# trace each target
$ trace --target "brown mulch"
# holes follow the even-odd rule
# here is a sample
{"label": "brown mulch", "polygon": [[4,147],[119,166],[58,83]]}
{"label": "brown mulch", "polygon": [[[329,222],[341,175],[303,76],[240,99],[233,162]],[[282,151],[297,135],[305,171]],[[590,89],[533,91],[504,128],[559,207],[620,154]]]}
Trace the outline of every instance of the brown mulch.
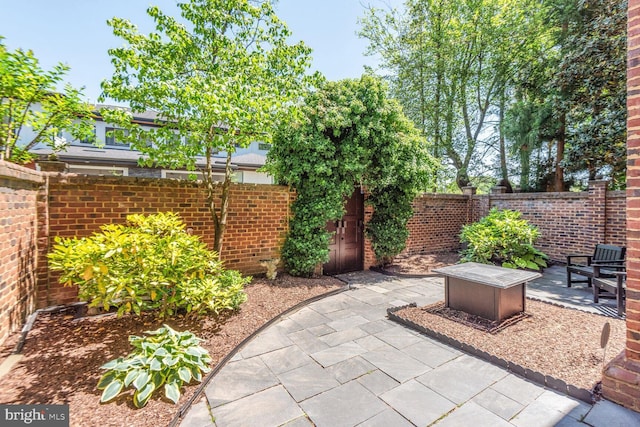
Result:
{"label": "brown mulch", "polygon": [[[396,311],[396,315],[421,326],[533,371],[548,375],[580,388],[591,390],[601,380],[603,363],[607,363],[625,349],[626,321],[528,299],[525,315],[500,325],[453,310],[443,309],[444,303],[423,307],[411,307]],[[441,259],[441,254],[433,254],[422,260],[419,256],[399,257],[394,260],[395,269],[413,274],[428,273],[421,267],[431,259]],[[606,352],[600,347],[602,330],[607,321],[611,326],[611,333]]]}
{"label": "brown mulch", "polygon": [[459,261],[460,257],[457,252],[437,252],[439,253],[410,255],[400,255],[394,258],[391,264],[384,267],[385,270],[391,273],[412,275],[417,274],[432,274],[432,270],[437,268],[455,264]]}
{"label": "brown mulch", "polygon": [[[287,275],[279,275],[275,282],[264,279],[256,279],[245,288],[248,298],[239,311],[218,317],[204,317],[197,320],[188,319],[182,316],[163,321],[154,318],[150,315],[117,317],[109,315],[74,319],[73,314],[40,314],[28,335],[22,352],[24,357],[9,373],[0,379],[0,404],[69,404],[71,426],[164,426],[171,421],[179,409],[196,391],[198,384],[186,386],[177,406],[162,397],[162,392],[156,393],[144,409],[135,409],[128,393],[107,404],[99,404],[101,392],[95,387],[102,372],[99,367],[110,360],[128,354],[131,350],[128,340],[128,335],[143,335],[145,331],[156,329],[165,323],[177,330],[189,330],[204,340],[202,346],[208,350],[215,366],[243,340],[271,319],[302,301],[343,287],[344,283],[334,278],[326,277],[311,279],[294,278]],[[0,355],[0,360],[10,352],[6,349],[17,341],[15,336],[5,342]]]}

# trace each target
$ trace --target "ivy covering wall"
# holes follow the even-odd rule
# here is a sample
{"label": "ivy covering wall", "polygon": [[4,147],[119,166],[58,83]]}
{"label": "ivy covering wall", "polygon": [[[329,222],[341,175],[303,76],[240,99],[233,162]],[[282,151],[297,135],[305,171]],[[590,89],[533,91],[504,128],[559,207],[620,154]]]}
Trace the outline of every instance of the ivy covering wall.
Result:
{"label": "ivy covering wall", "polygon": [[411,202],[418,193],[425,190],[429,184],[434,160],[429,156],[427,142],[404,115],[398,103],[387,97],[387,88],[379,79],[366,75],[360,78],[324,83],[315,91],[307,95],[298,115],[280,126],[274,137],[273,146],[268,155],[267,168],[279,182],[295,188],[298,197],[292,206],[293,219],[281,254],[287,271],[294,275],[307,276],[312,275],[317,265],[328,261],[330,235],[326,230],[326,223],[343,217],[345,199],[352,194],[356,184],[364,185],[370,194],[366,202],[374,207],[373,217],[366,226],[365,233],[372,243],[378,262],[384,263],[404,249],[408,233],[406,225],[412,214]]}

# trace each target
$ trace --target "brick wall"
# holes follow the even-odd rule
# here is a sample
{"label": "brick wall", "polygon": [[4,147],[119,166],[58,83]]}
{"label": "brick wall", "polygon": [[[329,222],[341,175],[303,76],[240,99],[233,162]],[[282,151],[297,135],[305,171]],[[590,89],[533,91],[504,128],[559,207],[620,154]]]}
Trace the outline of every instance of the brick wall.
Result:
{"label": "brick wall", "polygon": [[[212,247],[213,239],[213,223],[206,205],[204,191],[194,182],[131,177],[96,177],[65,175],[51,175],[47,196],[49,213],[47,238],[40,248],[40,257],[38,281],[38,307],[74,302],[78,291],[73,287],[62,287],[57,282],[58,275],[47,270],[46,256],[56,236],[67,237],[86,236],[98,230],[101,225],[109,223],[123,223],[127,214],[136,213],[149,214],[161,211],[172,211],[178,213],[195,234]],[[233,184],[231,190],[228,220],[221,256],[227,268],[240,270],[247,275],[265,271],[259,264],[261,259],[277,257],[288,227],[290,194],[286,187],[250,184]]]}
{"label": "brick wall", "polygon": [[627,228],[627,273],[626,310],[627,342],[625,351],[616,357],[604,370],[602,384],[604,397],[640,412],[640,0],[628,0],[627,41],[628,45],[627,54],[627,173],[626,208]]}
{"label": "brick wall", "polygon": [[413,204],[414,214],[408,223],[409,235],[405,252],[410,255],[424,253],[452,251],[460,249],[459,236],[462,226],[469,222],[468,214],[469,198],[463,195],[424,194],[416,199]]}
{"label": "brick wall", "polygon": [[38,228],[37,205],[38,190],[44,181],[41,173],[6,162],[0,161],[0,249],[0,344],[10,333],[20,329],[25,319],[34,309],[36,284],[35,282],[37,257],[36,249]]}
{"label": "brick wall", "polygon": [[433,252],[456,251],[460,250],[459,234],[463,225],[476,221],[487,214],[491,208],[518,210],[523,213],[523,217],[538,228],[541,234],[535,246],[550,256],[552,260],[564,262],[568,253],[590,253],[597,242],[626,246],[626,217],[625,210],[626,198],[624,192],[606,191],[606,181],[592,181],[590,185],[590,190],[586,192],[492,194],[488,195],[475,195],[471,190],[465,195],[438,195],[428,194],[418,198],[414,203],[414,215],[408,224],[410,233],[405,254],[415,254]]}

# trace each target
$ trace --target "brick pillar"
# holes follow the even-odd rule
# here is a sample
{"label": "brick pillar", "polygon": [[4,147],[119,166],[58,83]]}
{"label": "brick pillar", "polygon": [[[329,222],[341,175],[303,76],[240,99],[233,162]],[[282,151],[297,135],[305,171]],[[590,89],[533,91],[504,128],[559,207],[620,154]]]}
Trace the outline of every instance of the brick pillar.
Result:
{"label": "brick pillar", "polygon": [[590,215],[589,222],[591,229],[591,234],[592,244],[605,243],[606,237],[606,194],[608,182],[607,180],[593,180],[589,182],[588,192],[589,196],[589,207]]}
{"label": "brick pillar", "polygon": [[628,112],[627,127],[627,212],[627,288],[626,319],[627,334],[626,349],[606,366],[603,375],[603,397],[640,412],[640,0],[629,0],[627,32],[628,38],[627,87],[627,108]]}

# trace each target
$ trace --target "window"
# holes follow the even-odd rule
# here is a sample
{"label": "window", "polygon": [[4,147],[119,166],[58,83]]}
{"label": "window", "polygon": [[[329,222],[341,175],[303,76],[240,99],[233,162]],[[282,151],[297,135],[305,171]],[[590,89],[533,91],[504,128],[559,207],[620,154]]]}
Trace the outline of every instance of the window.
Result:
{"label": "window", "polygon": [[[201,172],[197,171],[170,170],[162,170],[161,173],[162,178],[174,179],[185,180],[189,180],[190,176],[194,176],[198,181],[203,179]],[[232,178],[232,182],[242,183],[242,171],[238,171],[233,173]],[[217,182],[224,182],[224,173],[213,173],[213,180]]]}
{"label": "window", "polygon": [[258,145],[258,149],[264,151],[269,151],[271,148],[271,144],[265,143],[259,143]]}
{"label": "window", "polygon": [[111,132],[118,130],[123,131],[125,135],[128,135],[128,131],[121,129],[110,127],[105,127],[105,145],[115,147],[129,147],[129,143],[120,141],[117,140],[115,136]]}
{"label": "window", "polygon": [[96,141],[96,129],[94,125],[93,130],[93,137],[90,139],[83,139],[79,141],[80,143],[87,144],[94,144],[92,143]]}
{"label": "window", "polygon": [[128,168],[124,167],[106,166],[98,166],[76,165],[69,165],[69,172],[72,173],[82,175],[88,175],[111,176],[128,176]]}

